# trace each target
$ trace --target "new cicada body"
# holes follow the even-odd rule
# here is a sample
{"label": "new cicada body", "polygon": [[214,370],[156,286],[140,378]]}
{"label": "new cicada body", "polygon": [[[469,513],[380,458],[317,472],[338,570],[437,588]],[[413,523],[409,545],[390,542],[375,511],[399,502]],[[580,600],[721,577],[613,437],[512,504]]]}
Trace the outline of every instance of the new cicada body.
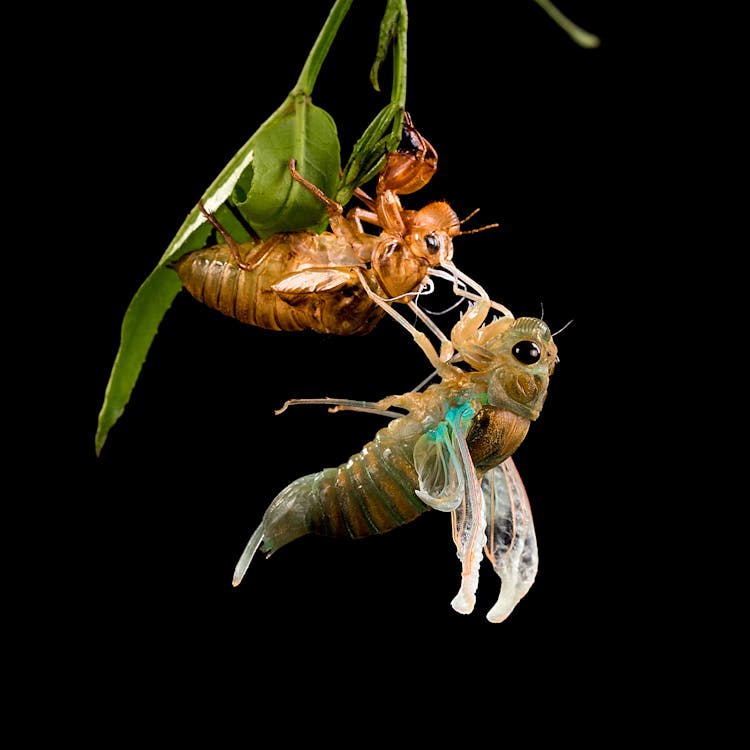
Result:
{"label": "new cicada body", "polygon": [[[445,363],[433,350],[429,356],[437,366],[441,381],[424,389],[386,398],[374,403],[325,399],[300,399],[286,403],[326,403],[338,408],[373,411],[393,418],[363,449],[341,465],[299,478],[281,491],[268,508],[236,567],[234,583],[239,584],[258,548],[269,555],[305,534],[357,538],[389,531],[411,521],[430,508],[452,513],[453,536],[462,564],[462,585],[452,604],[457,611],[467,613],[473,611],[482,551],[489,557],[502,582],[501,596],[487,617],[496,622],[505,618],[532,584],[536,570],[536,547],[531,514],[523,485],[511,457],[542,410],[550,376],[557,360],[557,348],[547,325],[539,319],[506,317],[481,326],[489,307],[480,301],[455,326],[451,337],[458,353]],[[459,361],[471,366],[468,370],[459,366]]]}
{"label": "new cicada body", "polygon": [[[290,162],[291,176],[326,204],[330,231],[319,233],[304,231],[276,234],[264,240],[236,244],[211,215],[204,212],[226,242],[186,254],[172,264],[189,294],[208,306],[245,323],[275,330],[305,330],[341,335],[368,334],[384,316],[384,307],[374,302],[369,292],[389,301],[411,304],[432,270],[442,267],[475,291],[481,289],[452,266],[453,238],[460,233],[460,220],[448,203],[441,201],[433,202],[419,210],[405,210],[398,195],[414,192],[426,184],[437,170],[437,154],[431,145],[421,136],[405,113],[403,141],[399,149],[387,156],[385,167],[379,175],[374,199],[358,188],[354,193],[366,206],[351,209],[345,216],[341,205],[324,194],[297,172],[294,161]],[[381,229],[379,236],[364,231],[363,221]]]}

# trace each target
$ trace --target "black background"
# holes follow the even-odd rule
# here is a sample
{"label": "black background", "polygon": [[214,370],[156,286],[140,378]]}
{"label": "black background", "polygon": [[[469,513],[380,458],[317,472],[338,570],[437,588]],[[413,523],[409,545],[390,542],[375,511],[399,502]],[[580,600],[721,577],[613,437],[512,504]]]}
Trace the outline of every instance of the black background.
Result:
{"label": "black background", "polygon": [[[414,344],[388,319],[365,338],[265,331],[236,323],[180,293],[163,320],[124,414],[97,459],[93,453],[96,422],[127,306],[206,187],[291,89],[329,9],[329,3],[273,4],[263,9],[214,8],[162,21],[123,10],[89,37],[69,75],[71,107],[80,117],[68,144],[69,165],[97,210],[70,215],[71,228],[96,270],[70,304],[81,305],[80,350],[66,349],[75,395],[62,451],[75,450],[60,479],[71,478],[76,500],[60,505],[50,518],[76,527],[53,568],[63,596],[48,603],[50,622],[66,617],[83,641],[80,651],[95,658],[86,680],[105,691],[127,682],[131,698],[111,704],[113,725],[136,727],[148,716],[198,719],[213,698],[251,734],[271,707],[288,703],[310,728],[348,713],[387,736],[394,718],[429,711],[478,726],[488,711],[515,712],[546,695],[570,702],[572,723],[587,704],[609,711],[608,695],[632,676],[650,588],[633,569],[633,529],[645,523],[635,511],[632,430],[640,407],[632,358],[633,310],[647,304],[651,247],[637,241],[653,209],[654,176],[645,167],[661,136],[651,107],[663,93],[645,59],[649,32],[626,3],[560,2],[571,18],[603,39],[598,50],[580,49],[529,0],[469,4],[447,8],[431,2],[409,2],[407,109],[439,154],[439,171],[429,186],[403,200],[407,208],[446,198],[461,217],[480,207],[474,226],[499,221],[500,228],[456,239],[455,262],[517,315],[543,315],[554,331],[572,322],[557,338],[561,359],[543,412],[516,456],[533,508],[540,553],[537,582],[505,623],[492,625],[483,617],[498,595],[498,578],[483,565],[475,613],[463,617],[449,607],[461,577],[447,517],[433,512],[390,534],[352,543],[306,537],[267,560],[256,556],[241,587],[230,587],[235,562],[274,495],[296,477],[343,462],[373,436],[383,420],[358,413],[328,414],[323,407],[298,407],[278,417],[272,412],[288,398],[322,396],[373,399],[413,388],[430,370]],[[312,99],[337,121],[343,156],[388,97],[390,67],[383,68],[380,95],[368,83],[383,3],[355,2],[322,68]],[[658,660],[650,665],[650,682],[662,679]],[[166,695],[177,697],[177,708],[164,708]]]}

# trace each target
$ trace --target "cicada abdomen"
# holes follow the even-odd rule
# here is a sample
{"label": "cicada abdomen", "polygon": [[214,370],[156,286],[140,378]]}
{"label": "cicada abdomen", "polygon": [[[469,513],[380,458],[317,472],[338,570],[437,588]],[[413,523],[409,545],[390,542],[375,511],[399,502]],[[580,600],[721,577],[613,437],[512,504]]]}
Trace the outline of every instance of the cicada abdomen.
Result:
{"label": "cicada abdomen", "polygon": [[360,538],[389,531],[412,521],[429,508],[414,494],[418,484],[418,477],[413,465],[412,452],[420,433],[398,437],[394,434],[400,426],[397,420],[378,432],[373,440],[344,464],[304,476],[291,483],[275,498],[264,515],[262,525],[262,551],[269,555],[288,543],[308,534],[336,537]]}
{"label": "cicada abdomen", "polygon": [[[370,333],[384,315],[384,310],[369,299],[356,271],[357,258],[345,252],[346,258],[341,257],[341,245],[331,234],[317,235],[305,232],[277,234],[262,242],[235,244],[240,264],[229,245],[217,245],[185,255],[173,264],[184,286],[194,298],[227,316],[248,324],[272,330],[298,331],[308,329],[321,333],[336,333],[340,335],[354,335]],[[369,269],[363,267],[361,271],[375,290],[379,288]]]}
{"label": "cicada abdomen", "polygon": [[[236,568],[233,583],[238,586],[258,548],[268,556],[296,539],[309,534],[337,537],[359,538],[386,532],[412,521],[429,508],[418,498],[419,478],[414,462],[414,447],[424,435],[424,425],[408,413],[398,417],[376,433],[375,438],[343,464],[301,477],[281,491],[266,510],[261,523],[249,542]],[[442,384],[436,384],[421,393],[408,394],[402,398],[412,403],[417,411],[417,401],[421,402],[422,418],[427,424],[438,425],[445,412],[444,397],[435,396],[435,389],[446,391]],[[428,414],[425,409],[438,409],[437,413]]]}

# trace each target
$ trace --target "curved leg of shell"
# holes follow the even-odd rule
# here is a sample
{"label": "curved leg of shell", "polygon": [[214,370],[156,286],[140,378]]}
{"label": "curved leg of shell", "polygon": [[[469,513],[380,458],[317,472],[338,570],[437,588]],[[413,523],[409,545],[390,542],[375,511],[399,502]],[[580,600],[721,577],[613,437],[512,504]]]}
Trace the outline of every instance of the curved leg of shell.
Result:
{"label": "curved leg of shell", "polygon": [[[381,307],[392,317],[409,332],[413,339],[426,355],[430,363],[438,372],[442,374],[446,372],[446,363],[442,361],[438,353],[432,345],[426,335],[416,329],[399,313],[385,300],[373,292],[366,280],[359,269],[355,269],[360,277],[361,283],[366,293],[375,303]],[[447,373],[452,372],[448,368]]]}

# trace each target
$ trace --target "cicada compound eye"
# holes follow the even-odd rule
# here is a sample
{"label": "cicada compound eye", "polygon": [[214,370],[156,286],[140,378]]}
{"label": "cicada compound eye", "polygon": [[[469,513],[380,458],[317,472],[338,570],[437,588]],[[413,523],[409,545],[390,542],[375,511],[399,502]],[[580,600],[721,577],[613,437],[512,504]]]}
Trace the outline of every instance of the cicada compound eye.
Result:
{"label": "cicada compound eye", "polygon": [[535,342],[528,340],[521,340],[514,345],[512,349],[513,356],[521,363],[527,365],[532,365],[539,361],[541,354],[541,349]]}
{"label": "cicada compound eye", "polygon": [[435,233],[431,233],[426,235],[424,239],[425,246],[429,254],[433,255],[440,252],[442,243]]}

